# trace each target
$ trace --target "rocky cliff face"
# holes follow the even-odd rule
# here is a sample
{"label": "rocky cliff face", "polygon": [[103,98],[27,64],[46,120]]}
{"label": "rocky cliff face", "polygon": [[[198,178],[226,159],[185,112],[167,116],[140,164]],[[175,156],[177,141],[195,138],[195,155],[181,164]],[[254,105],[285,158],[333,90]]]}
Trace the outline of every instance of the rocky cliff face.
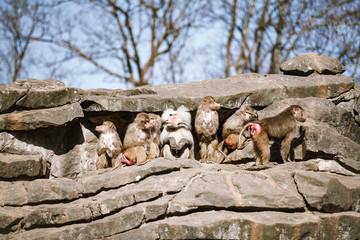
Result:
{"label": "rocky cliff face", "polygon": [[[190,83],[149,86],[125,90],[113,90],[99,89],[88,91],[71,88],[56,80],[44,80],[26,79],[0,86],[0,239],[157,239],[186,238],[295,239],[360,239],[360,105],[360,87],[350,78],[339,75],[344,69],[323,57],[310,53],[297,61],[291,60],[281,66],[285,74],[273,75],[245,74],[223,79],[216,79]],[[193,119],[201,99],[208,95],[214,96],[222,106],[219,112],[221,125],[241,104],[251,105],[259,111],[259,119],[275,115],[287,106],[293,104],[301,105],[305,110],[308,120],[301,126],[302,140],[292,153],[296,161],[284,164],[279,161],[276,145],[272,150],[272,161],[280,163],[273,166],[253,166],[253,152],[239,153],[222,164],[204,164],[196,160],[159,158],[140,166],[122,167],[112,172],[99,175],[95,169],[97,134],[93,129],[104,120],[114,121],[122,140],[127,126],[138,112],[145,111],[159,114],[167,108],[185,105],[191,110]]]}

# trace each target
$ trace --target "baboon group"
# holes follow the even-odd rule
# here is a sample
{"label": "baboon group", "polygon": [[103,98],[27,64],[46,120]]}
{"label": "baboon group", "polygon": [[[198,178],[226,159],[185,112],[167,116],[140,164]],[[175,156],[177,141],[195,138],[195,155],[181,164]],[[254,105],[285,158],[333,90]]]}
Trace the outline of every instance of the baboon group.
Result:
{"label": "baboon group", "polygon": [[[219,118],[218,111],[221,107],[212,96],[206,96],[202,100],[197,110],[194,123],[195,131],[199,144],[200,162],[216,162],[221,163],[226,155],[237,149],[243,148],[247,138],[253,140],[253,148],[256,157],[255,161],[256,165],[269,164],[270,156],[270,140],[280,141],[281,145],[280,151],[283,162],[290,161],[290,144],[296,133],[296,122],[304,122],[306,119],[303,108],[297,105],[291,105],[283,111],[275,116],[258,120],[257,111],[252,107],[243,105],[223,123],[221,136],[225,144],[220,145],[218,140]],[[194,149],[194,138],[192,134],[191,115],[189,109],[181,105],[177,110],[166,109],[161,116],[151,113],[138,113],[132,123],[129,124],[126,130],[123,143],[120,138],[114,123],[110,121],[105,121],[94,129],[100,134],[97,149],[96,169],[111,168],[110,172],[121,165],[140,165],[145,163],[150,159],[160,157],[195,158]]]}

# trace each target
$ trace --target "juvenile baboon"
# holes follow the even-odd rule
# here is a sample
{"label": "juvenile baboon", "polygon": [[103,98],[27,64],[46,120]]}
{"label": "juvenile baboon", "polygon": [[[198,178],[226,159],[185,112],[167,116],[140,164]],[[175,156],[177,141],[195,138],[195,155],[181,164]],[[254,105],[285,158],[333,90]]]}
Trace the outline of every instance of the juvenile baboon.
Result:
{"label": "juvenile baboon", "polygon": [[142,146],[133,146],[135,147],[128,148],[123,154],[121,159],[121,163],[123,163],[127,165],[135,165],[133,164],[140,165],[145,164],[147,160],[150,159],[146,153],[146,151],[144,147]]}
{"label": "juvenile baboon", "polygon": [[100,133],[99,139],[97,147],[97,151],[98,157],[96,161],[96,169],[106,168],[115,166],[117,156],[121,153],[122,149],[122,144],[119,136],[116,129],[115,125],[110,121],[104,121],[103,124],[96,127],[95,130]]}
{"label": "juvenile baboon", "polygon": [[[226,147],[224,150],[225,155],[226,154],[228,154],[230,150],[231,151],[234,150],[238,148],[239,140],[239,136],[241,135],[237,134],[230,134],[230,136],[229,134],[225,140],[224,139]],[[226,149],[229,150],[225,152]]]}
{"label": "juvenile baboon", "polygon": [[[232,115],[227,119],[223,125],[222,133],[222,137],[224,141],[230,134],[237,134],[239,135],[241,131],[245,124],[251,121],[256,121],[258,118],[257,111],[253,108],[252,107],[243,105]],[[238,144],[240,144],[244,142],[246,137],[242,136]]]}

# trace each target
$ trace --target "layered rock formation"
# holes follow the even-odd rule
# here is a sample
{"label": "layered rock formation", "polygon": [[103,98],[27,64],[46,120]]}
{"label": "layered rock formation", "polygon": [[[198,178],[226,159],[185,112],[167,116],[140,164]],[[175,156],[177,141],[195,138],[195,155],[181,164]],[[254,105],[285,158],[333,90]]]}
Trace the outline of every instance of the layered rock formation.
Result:
{"label": "layered rock formation", "polygon": [[[0,86],[0,239],[162,239],[183,238],[288,239],[360,239],[360,115],[360,89],[353,79],[339,75],[344,69],[331,59],[330,64],[314,65],[327,59],[312,53],[300,61],[302,68],[293,60],[281,66],[286,75],[268,75],[250,74],[238,75],[225,79],[216,79],[190,83],[147,86],[125,90],[113,90],[99,89],[87,91],[71,88],[56,80],[44,80],[26,79]],[[250,105],[259,110],[259,119],[275,115],[290,104],[298,104],[304,108],[308,119],[301,127],[299,134],[301,141],[292,154],[297,162],[281,163],[276,142],[272,148],[272,161],[279,164],[270,166],[254,166],[252,151],[247,154],[239,152],[224,164],[204,164],[196,160],[159,158],[140,166],[123,167],[109,173],[99,174],[95,169],[97,134],[93,129],[104,120],[114,121],[122,140],[127,126],[138,112],[145,111],[159,114],[167,108],[185,105],[191,110],[193,118],[201,99],[208,95],[214,96],[222,107],[219,113],[221,125],[242,104]],[[306,74],[310,66],[317,74]]]}

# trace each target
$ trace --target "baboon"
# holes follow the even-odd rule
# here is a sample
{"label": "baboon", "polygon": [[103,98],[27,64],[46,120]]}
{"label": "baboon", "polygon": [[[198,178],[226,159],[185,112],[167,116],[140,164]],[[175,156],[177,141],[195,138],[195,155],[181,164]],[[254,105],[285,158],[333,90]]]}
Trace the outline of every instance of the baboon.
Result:
{"label": "baboon", "polygon": [[191,115],[188,109],[184,106],[180,106],[176,111],[172,109],[168,109],[163,112],[162,116],[162,120],[164,124],[164,127],[161,133],[160,137],[161,155],[165,157],[188,158],[194,158],[194,140],[191,131]]}
{"label": "baboon", "polygon": [[116,129],[115,125],[110,121],[104,121],[103,124],[96,127],[95,130],[100,133],[99,139],[97,147],[97,151],[98,157],[96,161],[96,169],[106,168],[115,166],[116,162],[116,159],[122,150],[122,144],[119,136]]}
{"label": "baboon", "polygon": [[283,162],[291,161],[289,157],[291,140],[295,137],[296,133],[296,121],[301,122],[305,122],[306,118],[303,108],[297,105],[292,105],[277,115],[273,117],[266,118],[258,121],[246,124],[242,130],[240,134],[241,136],[246,128],[250,127],[250,132],[254,145],[254,149],[256,156],[255,165],[268,164],[270,159],[270,147],[269,140],[275,140],[281,142],[281,149],[280,149]]}
{"label": "baboon", "polygon": [[200,153],[201,160],[206,161],[211,161],[218,146],[218,142],[217,131],[219,127],[219,117],[217,112],[220,108],[220,104],[216,103],[215,99],[211,96],[207,96],[203,98],[203,99],[197,110],[195,120],[195,131],[199,139]]}
{"label": "baboon", "polygon": [[161,125],[161,118],[159,115],[151,113],[149,113],[150,121],[150,126],[151,124],[150,131],[150,138],[151,142],[150,145],[150,151],[148,158],[151,159],[156,158],[160,156],[160,152],[159,147],[160,143]]}
{"label": "baboon", "polygon": [[[223,125],[222,133],[222,137],[224,141],[230,134],[237,134],[239,135],[241,131],[245,124],[251,121],[256,121],[258,118],[257,111],[253,108],[252,107],[243,105],[232,115],[227,119]],[[238,144],[240,145],[242,143],[245,141],[245,137],[241,135],[241,138]],[[246,136],[249,137],[251,136]]]}

